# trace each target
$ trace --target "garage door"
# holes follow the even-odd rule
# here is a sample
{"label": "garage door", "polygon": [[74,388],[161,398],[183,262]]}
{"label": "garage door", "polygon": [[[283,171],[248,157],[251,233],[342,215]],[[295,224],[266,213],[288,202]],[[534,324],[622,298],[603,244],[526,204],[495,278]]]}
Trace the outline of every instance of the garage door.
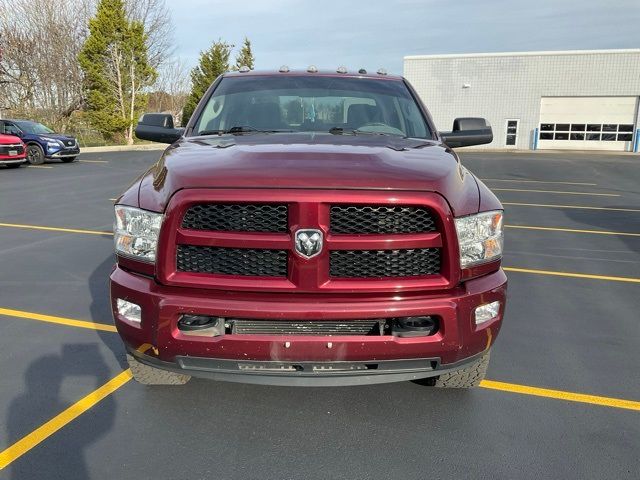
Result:
{"label": "garage door", "polygon": [[638,107],[638,97],[543,97],[541,100],[538,148],[543,149],[611,150],[624,151],[631,151]]}

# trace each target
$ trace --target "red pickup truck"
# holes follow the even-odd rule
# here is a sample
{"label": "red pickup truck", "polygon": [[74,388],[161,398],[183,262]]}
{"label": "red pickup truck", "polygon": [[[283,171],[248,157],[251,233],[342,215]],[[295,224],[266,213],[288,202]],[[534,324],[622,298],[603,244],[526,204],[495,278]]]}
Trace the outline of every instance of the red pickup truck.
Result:
{"label": "red pickup truck", "polygon": [[26,162],[26,147],[20,138],[12,135],[0,134],[0,165],[3,165],[9,168],[15,168],[19,167]]}
{"label": "red pickup truck", "polygon": [[504,315],[507,280],[501,266],[503,242],[503,213],[501,204],[489,189],[462,165],[452,148],[492,142],[492,130],[482,118],[456,118],[452,132],[438,132],[426,108],[406,80],[396,76],[345,72],[291,71],[285,67],[277,72],[243,71],[221,75],[204,95],[185,129],[175,128],[170,114],[144,114],[135,131],[139,138],[171,144],[158,161],[118,198],[115,207],[115,244],[117,263],[110,276],[112,310],[135,379],[144,384],[183,384],[193,375],[222,380],[281,385],[329,386],[411,380],[442,387],[473,387],[481,382]]}

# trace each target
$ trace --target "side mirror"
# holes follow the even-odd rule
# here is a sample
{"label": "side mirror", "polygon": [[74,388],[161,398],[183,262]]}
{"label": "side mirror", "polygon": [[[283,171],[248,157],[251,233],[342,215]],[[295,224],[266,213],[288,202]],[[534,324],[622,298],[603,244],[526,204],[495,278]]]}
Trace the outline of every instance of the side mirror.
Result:
{"label": "side mirror", "polygon": [[161,143],[167,143],[171,144],[180,138],[184,132],[184,128],[174,128],[174,124],[172,115],[159,113],[147,113],[141,117],[135,129],[135,135],[140,139]]}
{"label": "side mirror", "polygon": [[485,144],[491,143],[493,139],[493,135],[491,127],[484,118],[465,117],[463,118],[456,118],[453,123],[453,128],[451,132],[441,132],[443,142],[451,148],[461,147]]}

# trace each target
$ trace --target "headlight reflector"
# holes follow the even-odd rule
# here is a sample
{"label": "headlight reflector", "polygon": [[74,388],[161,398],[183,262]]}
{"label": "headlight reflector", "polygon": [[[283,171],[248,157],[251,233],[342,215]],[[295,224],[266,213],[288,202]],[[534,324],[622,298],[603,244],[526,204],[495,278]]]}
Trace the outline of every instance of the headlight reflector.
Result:
{"label": "headlight reflector", "polygon": [[503,211],[490,211],[464,217],[456,218],[455,222],[459,245],[461,267],[466,268],[500,258],[503,250]]}
{"label": "headlight reflector", "polygon": [[155,262],[158,237],[163,217],[160,213],[151,212],[132,207],[115,205],[114,239],[116,252],[123,255],[133,257],[139,260],[151,263]]}

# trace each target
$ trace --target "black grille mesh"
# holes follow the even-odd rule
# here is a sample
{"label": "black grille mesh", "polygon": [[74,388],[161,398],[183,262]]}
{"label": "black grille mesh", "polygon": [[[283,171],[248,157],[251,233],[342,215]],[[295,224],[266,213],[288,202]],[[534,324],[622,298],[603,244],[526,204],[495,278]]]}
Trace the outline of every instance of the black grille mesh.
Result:
{"label": "black grille mesh", "polygon": [[331,232],[338,234],[391,234],[432,232],[436,230],[435,220],[429,210],[420,207],[400,206],[371,206],[349,205],[333,205],[330,210],[331,218]]}
{"label": "black grille mesh", "polygon": [[182,224],[183,228],[199,230],[226,231],[266,232],[285,233],[288,228],[288,209],[286,204],[271,205],[267,204],[198,204],[189,208],[184,216]]}
{"label": "black grille mesh", "polygon": [[232,333],[237,334],[294,335],[380,335],[379,321],[375,320],[307,321],[261,320],[255,320],[243,319],[241,320],[232,320],[233,325]]}
{"label": "black grille mesh", "polygon": [[216,274],[252,276],[287,277],[287,250],[247,249],[210,247],[187,245],[178,245],[177,254],[177,271]]}
{"label": "black grille mesh", "polygon": [[440,248],[424,248],[422,249],[394,250],[338,250],[330,252],[330,273],[332,277],[354,278],[387,277],[402,277],[431,275],[440,273]]}

